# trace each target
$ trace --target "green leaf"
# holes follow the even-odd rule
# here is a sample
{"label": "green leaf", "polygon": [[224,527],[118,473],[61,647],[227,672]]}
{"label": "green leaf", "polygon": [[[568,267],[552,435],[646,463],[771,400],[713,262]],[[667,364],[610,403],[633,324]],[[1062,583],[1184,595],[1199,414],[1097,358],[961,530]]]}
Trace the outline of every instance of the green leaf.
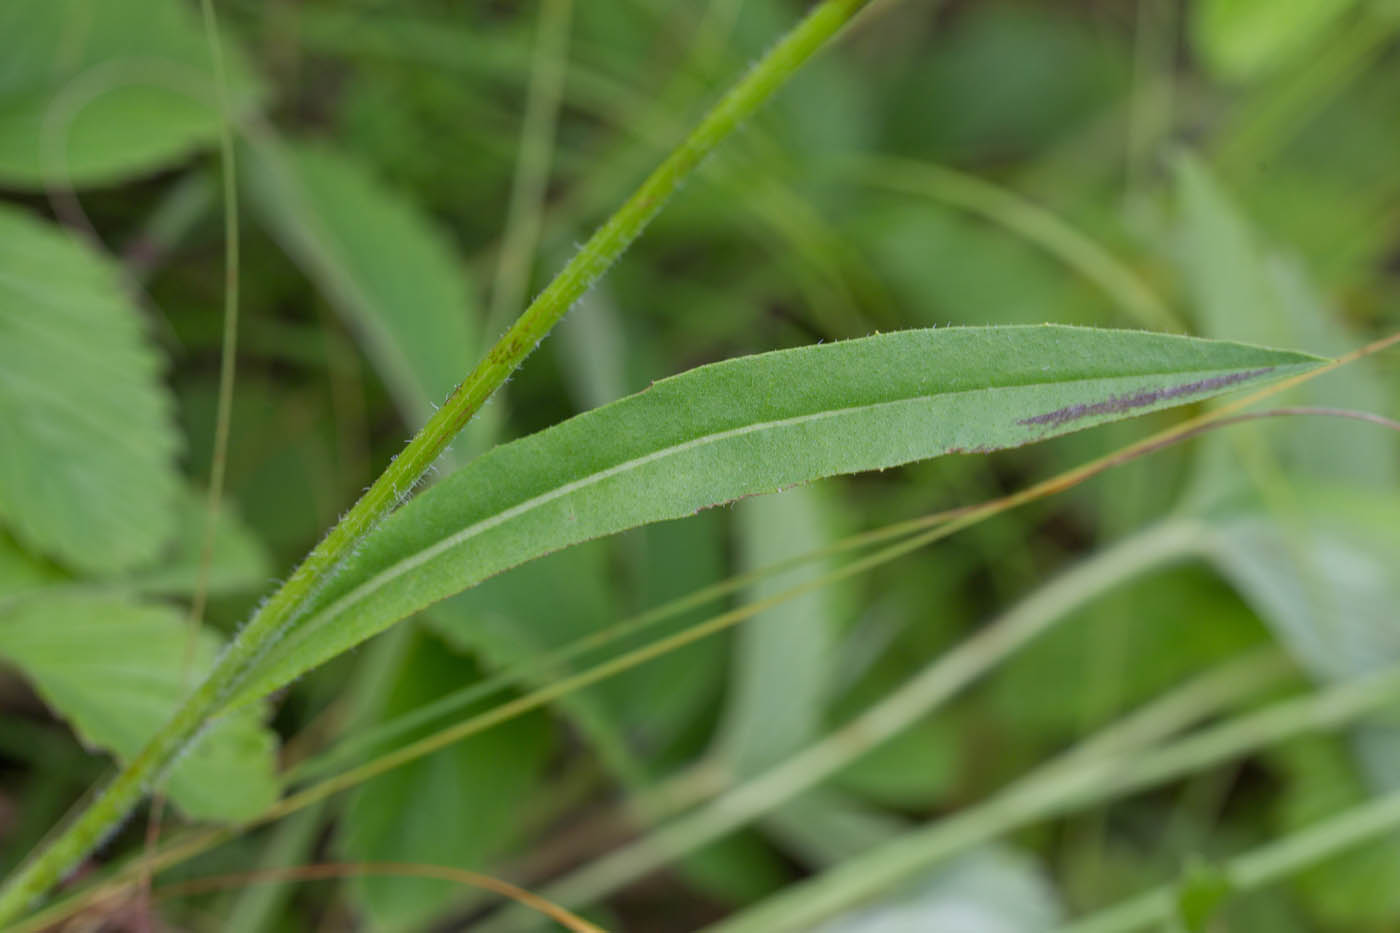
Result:
{"label": "green leaf", "polygon": [[[730,690],[714,753],[739,777],[753,776],[782,761],[819,735],[831,689],[831,680],[839,635],[836,607],[830,590],[818,589],[765,610],[736,632]],[[821,488],[799,487],[780,494],[743,500],[736,509],[742,569],[760,569],[806,553],[833,540],[831,508]],[[830,561],[815,561],[787,572],[768,577],[745,592],[744,602],[755,602],[819,578],[832,568]]]}
{"label": "green leaf", "polygon": [[1395,625],[1400,589],[1400,496],[1339,486],[1300,485],[1290,490],[1288,502],[1273,512],[1248,511],[1216,517],[1207,546],[1213,561],[1287,646],[1298,662],[1320,680],[1339,681],[1369,672],[1400,660],[1400,629]]}
{"label": "green leaf", "polygon": [[0,535],[0,599],[55,588],[88,589],[99,586],[103,591],[157,595],[187,595],[197,590],[202,574],[206,594],[217,595],[259,588],[267,582],[271,572],[270,558],[228,500],[224,500],[214,522],[212,547],[206,574],[200,572],[207,514],[207,500],[194,489],[183,489],[177,499],[177,534],[159,562],[131,573],[94,582],[75,578],[21,550],[6,536]]}
{"label": "green leaf", "polygon": [[66,581],[67,577],[60,569],[27,553],[7,534],[0,530],[0,600]]}
{"label": "green leaf", "polygon": [[1336,21],[1356,4],[1356,0],[1203,0],[1191,6],[1191,38],[1199,54],[1219,77],[1233,81],[1247,81],[1299,62]]}
{"label": "green leaf", "polygon": [[477,309],[460,261],[446,236],[413,202],[379,182],[370,168],[340,152],[316,145],[263,142],[244,150],[244,180],[255,206],[275,237],[347,320],[408,423],[420,425],[476,363],[480,347]]}
{"label": "green leaf", "polygon": [[[517,831],[547,759],[550,731],[548,721],[542,714],[518,719],[377,777],[355,792],[343,817],[340,850],[346,860],[416,862],[480,870]],[[473,665],[449,651],[435,638],[417,635],[399,664],[377,717],[382,721],[418,708],[476,677]],[[439,881],[388,877],[370,877],[354,881],[351,889],[368,912],[374,929],[404,929],[420,926],[462,892],[460,887]]]}
{"label": "green leaf", "polygon": [[278,655],[245,682],[239,700],[258,697],[425,606],[510,567],[577,542],[826,476],[885,468],[946,453],[980,451],[1021,445],[1124,417],[1185,403],[1312,368],[1318,361],[1303,354],[1139,332],[1047,327],[961,328],[907,331],[726,361],[658,382],[646,391],[493,450],[433,487],[387,520],[313,601],[306,614],[279,646]]}
{"label": "green leaf", "polygon": [[[202,579],[206,592],[211,595],[259,589],[268,584],[273,565],[264,547],[238,513],[232,501],[224,498],[215,516],[207,572]],[[167,595],[183,595],[193,593],[200,584],[202,555],[208,517],[208,502],[204,491],[187,488],[177,497],[177,524],[175,538],[162,561],[157,565],[133,574],[121,582],[144,593]]]}
{"label": "green leaf", "polygon": [[[211,667],[222,640],[206,627],[193,633],[185,615],[176,608],[97,597],[53,596],[21,603],[0,615],[0,656],[19,667],[47,703],[70,724],[85,744],[111,752],[121,761],[137,752]],[[259,704],[220,717],[179,760],[165,781],[165,791],[184,814],[195,819],[236,820],[252,818],[277,798],[276,737],[261,725],[263,707]]]}
{"label": "green leaf", "polygon": [[56,227],[9,206],[0,210],[0,371],[0,518],[23,545],[84,573],[114,573],[154,560],[176,529],[175,502],[180,482],[175,462],[178,444],[168,395],[160,377],[161,359],[146,340],[140,313],[130,300],[116,266]]}
{"label": "green leaf", "polygon": [[[192,6],[175,0],[124,0],[114,3],[85,0],[6,0],[0,11],[0,185],[41,189],[46,182],[80,186],[111,183],[161,168],[216,140],[220,122],[209,49]],[[252,110],[261,93],[233,44],[224,38],[231,103],[238,114]]]}

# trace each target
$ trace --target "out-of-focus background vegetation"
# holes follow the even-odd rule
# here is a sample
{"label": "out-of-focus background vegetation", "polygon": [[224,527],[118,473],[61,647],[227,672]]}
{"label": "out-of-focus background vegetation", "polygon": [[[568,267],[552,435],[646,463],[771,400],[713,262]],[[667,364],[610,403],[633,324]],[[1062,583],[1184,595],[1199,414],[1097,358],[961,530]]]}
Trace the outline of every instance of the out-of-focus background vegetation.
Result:
{"label": "out-of-focus background vegetation", "polygon": [[[196,590],[208,589],[206,654],[325,531],[536,291],[711,102],[805,10],[791,0],[476,0],[223,0],[217,3],[238,123],[241,324],[224,508],[207,585],[198,584],[203,494],[211,472],[225,273],[216,110],[197,5],[174,0],[5,0],[0,18],[0,623],[17,622],[0,641],[0,866],[12,867],[106,767],[158,722],[189,671],[181,620]],[[880,2],[714,157],[461,437],[443,468],[686,368],[741,354],[912,327],[1047,321],[1185,332],[1337,354],[1400,326],[1400,6],[1380,0],[1159,0],[1056,2]],[[762,820],[595,898],[591,914],[611,930],[693,930],[980,800],[1119,717],[1212,671],[1236,687],[1198,717],[1213,720],[1400,661],[1400,466],[1393,435],[1372,424],[1295,419],[1242,426],[1128,464],[1068,494],[1031,505],[446,749],[182,865],[166,877],[330,861],[419,862],[479,869],[536,889],[643,833],[666,799],[695,804],[781,763],[905,681],[1061,570],[1183,510],[1209,517],[1216,558],[1157,570],[1095,599],[939,711]],[[187,818],[247,819],[274,799],[274,775],[518,661],[702,586],[896,520],[991,497],[1112,450],[1174,419],[1164,414],[989,457],[958,457],[783,493],[575,548],[503,575],[300,680],[268,713],[232,722],[222,752],[177,769],[163,832]],[[1037,930],[1210,866],[1400,784],[1395,734],[1375,725],[1287,740],[1156,788],[1031,825],[912,879],[839,929]],[[483,899],[444,882],[375,878],[234,891],[107,908],[109,929],[454,930],[482,918]],[[1381,931],[1400,918],[1400,843],[1390,838],[1330,859],[1262,892],[1228,898],[1209,929]],[[1326,379],[1297,403],[1396,414],[1400,383],[1393,355]],[[486,707],[478,703],[331,762],[343,768]],[[546,183],[510,217],[523,144]],[[821,573],[821,564],[742,591],[739,602]],[[98,859],[140,848],[145,812]],[[517,694],[567,673],[556,669],[513,684]],[[665,623],[675,632],[705,617],[694,611]]]}

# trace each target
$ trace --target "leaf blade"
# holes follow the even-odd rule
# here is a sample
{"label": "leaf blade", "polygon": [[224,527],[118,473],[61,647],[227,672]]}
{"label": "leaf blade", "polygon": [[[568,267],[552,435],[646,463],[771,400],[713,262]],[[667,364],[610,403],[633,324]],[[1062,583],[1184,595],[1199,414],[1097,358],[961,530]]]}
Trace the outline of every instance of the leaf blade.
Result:
{"label": "leaf blade", "polygon": [[1312,368],[1318,360],[1303,354],[1174,336],[1045,325],[1041,327],[971,328],[907,331],[726,361],[666,379],[636,395],[493,450],[423,494],[385,522],[316,598],[286,639],[279,656],[246,682],[236,698],[240,703],[261,695],[410,613],[506,568],[574,543],[647,523],[677,518],[740,498],[824,477],[880,469],[952,452],[978,452],[1029,443],[1133,414],[1206,398],[1225,390]]}
{"label": "leaf blade", "polygon": [[[186,652],[190,629],[180,612],[170,607],[103,597],[45,595],[22,602],[6,611],[0,629],[0,657],[19,667],[49,705],[71,725],[84,742],[124,759],[135,755],[211,665],[218,649],[218,638],[208,627],[199,629],[193,652]],[[275,736],[261,725],[261,708],[255,705],[222,718],[209,729],[174,766],[164,787],[183,813],[194,818],[234,820],[252,818],[277,799]]]}

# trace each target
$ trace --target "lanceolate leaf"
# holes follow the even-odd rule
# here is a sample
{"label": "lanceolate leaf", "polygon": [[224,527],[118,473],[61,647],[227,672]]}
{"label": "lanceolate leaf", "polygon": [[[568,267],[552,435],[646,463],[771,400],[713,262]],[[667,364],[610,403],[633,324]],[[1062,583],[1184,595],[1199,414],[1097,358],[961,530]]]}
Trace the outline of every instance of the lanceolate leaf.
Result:
{"label": "lanceolate leaf", "polygon": [[[210,667],[218,648],[218,638],[206,627],[192,632],[183,612],[168,606],[134,603],[108,597],[48,596],[26,601],[0,614],[0,659],[17,665],[52,709],[69,722],[85,743],[113,753],[121,760],[136,753],[173,712],[179,699],[193,689]],[[221,716],[174,766],[163,786],[180,810],[194,819],[249,819],[276,800],[276,737],[261,725],[259,706]]]}
{"label": "lanceolate leaf", "polygon": [[726,361],[663,380],[643,392],[491,451],[429,490],[387,520],[317,597],[268,662],[247,679],[237,699],[246,703],[425,606],[509,567],[577,542],[826,476],[885,468],[947,453],[979,452],[1021,445],[1105,422],[1200,399],[1316,366],[1316,357],[1244,345],[1128,331],[1105,331],[1049,325],[907,331]]}
{"label": "lanceolate leaf", "polygon": [[60,229],[16,209],[0,206],[0,387],[0,519],[23,545],[84,573],[114,573],[152,561],[176,530],[175,504],[180,482],[175,464],[178,441],[156,351],[146,341],[139,312],[127,296],[117,268]]}

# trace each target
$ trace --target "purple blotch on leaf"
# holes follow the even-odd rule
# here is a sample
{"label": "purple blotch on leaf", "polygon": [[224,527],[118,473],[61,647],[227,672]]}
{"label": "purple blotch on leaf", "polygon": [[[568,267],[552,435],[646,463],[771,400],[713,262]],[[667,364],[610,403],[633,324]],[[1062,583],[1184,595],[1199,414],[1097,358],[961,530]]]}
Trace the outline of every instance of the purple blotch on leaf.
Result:
{"label": "purple blotch on leaf", "polygon": [[1104,414],[1118,413],[1148,406],[1159,402],[1222,388],[1252,379],[1271,371],[1275,367],[1265,367],[1257,369],[1211,377],[1172,387],[1143,390],[1134,393],[1108,397],[1104,401],[1071,405],[1017,421],[1022,425],[1043,425],[1058,426],[1084,418]]}

